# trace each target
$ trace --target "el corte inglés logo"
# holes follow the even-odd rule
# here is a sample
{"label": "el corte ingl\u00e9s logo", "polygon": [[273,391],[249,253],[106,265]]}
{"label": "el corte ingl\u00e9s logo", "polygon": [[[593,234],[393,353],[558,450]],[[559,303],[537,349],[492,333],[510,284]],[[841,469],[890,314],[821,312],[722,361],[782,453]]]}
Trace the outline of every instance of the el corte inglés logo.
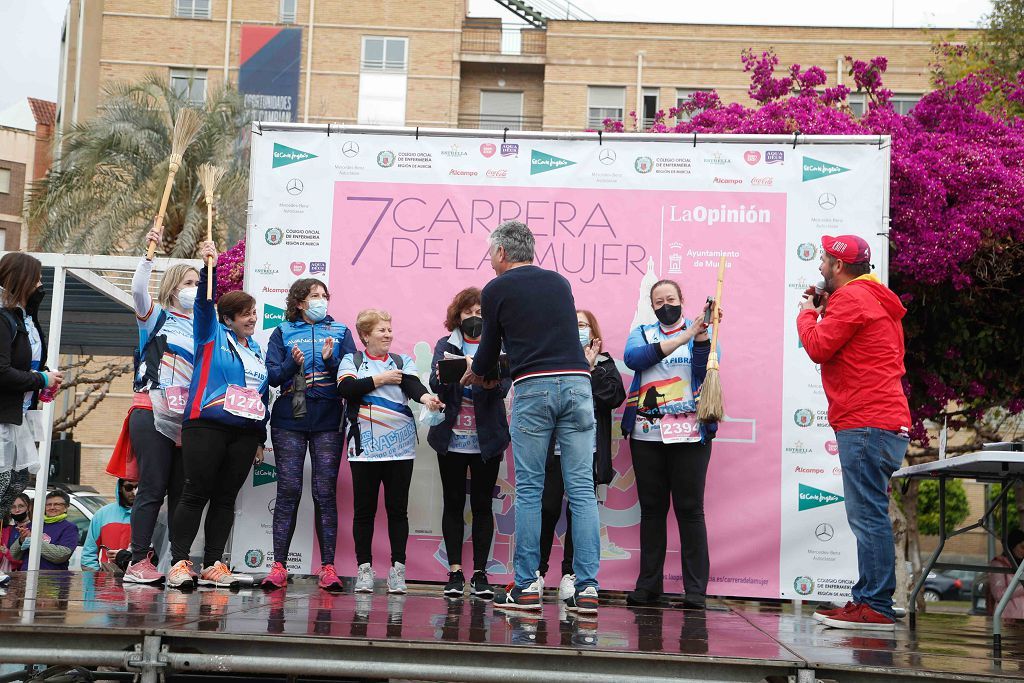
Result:
{"label": "el corte ingl\u00e9s logo", "polygon": [[838,503],[843,501],[845,497],[803,484],[799,484],[798,491],[799,500],[798,505],[798,510],[802,511],[806,510]]}
{"label": "el corte ingl\u00e9s logo", "polygon": [[286,146],[278,143],[274,143],[272,168],[276,168],[296,163],[317,157],[316,155]]}
{"label": "el corte ingl\u00e9s logo", "polygon": [[533,175],[559,169],[568,166],[573,165],[577,162],[563,159],[537,150],[532,150],[530,175]]}
{"label": "el corte ingl\u00e9s logo", "polygon": [[275,328],[284,322],[285,311],[286,310],[269,304],[264,304],[263,321],[263,330]]}
{"label": "el corte ingl\u00e9s logo", "polygon": [[808,181],[843,173],[849,171],[850,169],[833,164],[804,156],[803,159],[802,168],[803,172],[802,181]]}
{"label": "el corte ingl\u00e9s logo", "polygon": [[265,463],[258,463],[254,466],[253,473],[253,486],[256,487],[267,484],[277,482],[277,471],[275,466]]}

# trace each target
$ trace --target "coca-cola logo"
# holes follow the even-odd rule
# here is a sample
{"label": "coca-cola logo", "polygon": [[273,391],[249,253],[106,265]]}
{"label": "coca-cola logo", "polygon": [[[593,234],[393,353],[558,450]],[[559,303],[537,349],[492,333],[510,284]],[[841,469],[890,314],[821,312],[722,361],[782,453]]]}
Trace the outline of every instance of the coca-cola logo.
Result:
{"label": "coca-cola logo", "polygon": [[486,172],[486,177],[493,178],[506,178],[508,175],[508,169],[488,169]]}
{"label": "coca-cola logo", "polygon": [[761,153],[758,151],[746,151],[743,156],[745,162],[751,165],[756,165],[761,159]]}
{"label": "coca-cola logo", "polygon": [[769,176],[765,177],[755,177],[751,179],[751,186],[772,186],[774,183],[774,178]]}

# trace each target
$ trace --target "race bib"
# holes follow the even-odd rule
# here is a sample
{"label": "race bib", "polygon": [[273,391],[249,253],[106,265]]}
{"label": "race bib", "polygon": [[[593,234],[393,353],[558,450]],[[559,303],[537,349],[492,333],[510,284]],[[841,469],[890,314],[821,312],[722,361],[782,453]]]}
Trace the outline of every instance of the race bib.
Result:
{"label": "race bib", "polygon": [[699,442],[701,438],[699,424],[696,413],[663,415],[660,420],[660,432],[662,442],[666,444]]}
{"label": "race bib", "polygon": [[475,410],[463,404],[455,422],[453,426],[453,430],[458,433],[471,433],[476,432]]}
{"label": "race bib", "polygon": [[178,415],[183,415],[186,405],[188,397],[188,387],[178,386],[171,386],[164,389],[164,394],[169,411]]}
{"label": "race bib", "polygon": [[263,403],[261,395],[254,389],[240,387],[236,385],[228,385],[224,400],[224,408],[226,412],[246,419],[261,420],[265,417],[266,407]]}

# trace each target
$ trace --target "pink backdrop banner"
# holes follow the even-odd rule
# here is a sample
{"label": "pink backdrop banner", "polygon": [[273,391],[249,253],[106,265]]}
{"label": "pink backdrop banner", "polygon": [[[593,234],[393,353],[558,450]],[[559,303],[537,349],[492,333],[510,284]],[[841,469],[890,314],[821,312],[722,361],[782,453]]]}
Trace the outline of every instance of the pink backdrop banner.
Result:
{"label": "pink backdrop banner", "polygon": [[[483,287],[494,275],[487,257],[487,234],[504,219],[520,219],[537,235],[537,265],[561,272],[572,284],[577,307],[591,309],[600,321],[605,349],[621,364],[624,342],[636,320],[651,320],[647,294],[654,279],[675,278],[683,287],[686,316],[698,316],[706,296],[713,295],[719,254],[727,255],[728,267],[722,305],[725,315],[720,341],[727,418],[714,445],[706,489],[705,505],[711,556],[711,594],[762,597],[779,597],[781,435],[784,302],[778,283],[785,281],[786,194],[782,193],[710,192],[624,189],[589,189],[335,182],[330,261],[331,315],[352,326],[359,309],[384,308],[393,315],[394,351],[413,355],[423,378],[429,370],[430,351],[444,331],[445,310],[453,295],[465,286]],[[612,589],[632,589],[639,567],[639,513],[628,443],[616,437],[613,447],[616,476],[602,511],[601,586]],[[448,568],[440,535],[440,485],[435,454],[427,447],[422,429],[410,506],[409,578],[442,581]],[[494,582],[508,581],[514,540],[514,471],[507,453],[495,495],[496,530],[490,570]],[[351,537],[351,480],[349,466],[343,464],[339,486],[339,571],[356,567]],[[671,511],[665,572],[667,592],[681,591],[678,531]],[[380,577],[390,555],[382,501],[374,538],[375,569]],[[547,581],[557,581],[564,521],[559,527]],[[471,547],[467,541],[462,559],[470,563]],[[632,377],[623,367],[626,387]]]}

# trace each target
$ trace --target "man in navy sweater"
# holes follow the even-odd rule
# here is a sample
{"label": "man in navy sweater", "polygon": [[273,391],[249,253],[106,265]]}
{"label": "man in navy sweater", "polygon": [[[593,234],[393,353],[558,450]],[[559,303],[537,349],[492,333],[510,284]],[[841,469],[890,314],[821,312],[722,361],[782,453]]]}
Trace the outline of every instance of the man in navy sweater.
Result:
{"label": "man in navy sweater", "polygon": [[542,585],[538,576],[541,503],[549,444],[553,434],[560,446],[562,471],[572,516],[576,593],[565,601],[567,609],[592,613],[597,612],[600,550],[599,518],[593,480],[593,457],[595,426],[589,364],[579,343],[575,303],[569,282],[557,273],[534,266],[535,238],[527,226],[517,221],[505,221],[491,234],[489,254],[496,277],[483,288],[481,299],[483,330],[477,353],[463,378],[463,384],[478,383],[497,363],[502,345],[507,353],[514,388],[511,433],[516,484],[515,513],[515,585],[494,600],[497,607],[541,610]]}

